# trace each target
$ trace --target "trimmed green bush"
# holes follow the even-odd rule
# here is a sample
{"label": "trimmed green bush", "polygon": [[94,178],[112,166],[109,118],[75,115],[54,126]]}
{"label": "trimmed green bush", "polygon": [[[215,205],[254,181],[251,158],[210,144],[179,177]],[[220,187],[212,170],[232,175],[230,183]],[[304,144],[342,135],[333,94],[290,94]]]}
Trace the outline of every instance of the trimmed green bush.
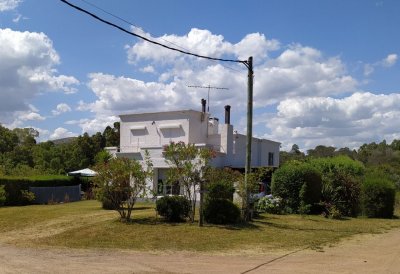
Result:
{"label": "trimmed green bush", "polygon": [[0,186],[3,185],[7,194],[7,198],[4,204],[9,206],[20,205],[24,205],[29,204],[33,201],[30,194],[25,191],[29,191],[29,187],[40,187],[63,186],[68,186],[77,185],[81,184],[81,180],[77,177],[65,176],[37,176],[33,177],[0,177]]}
{"label": "trimmed green bush", "polygon": [[177,222],[182,221],[189,216],[190,207],[190,203],[185,197],[179,196],[165,196],[156,201],[156,210],[159,215],[163,217],[170,222]]}
{"label": "trimmed green bush", "polygon": [[362,204],[363,214],[369,217],[376,218],[389,218],[393,217],[394,210],[395,204],[395,198],[396,192],[394,183],[387,178],[384,174],[370,174],[366,176],[366,177],[362,187]]}
{"label": "trimmed green bush", "polygon": [[230,224],[235,223],[239,220],[240,216],[240,210],[232,201],[225,199],[210,199],[205,202],[204,209],[204,218],[207,223],[218,224]]}
{"label": "trimmed green bush", "polygon": [[305,211],[304,213],[310,213],[314,211],[314,206],[320,202],[322,184],[321,175],[319,171],[308,163],[293,161],[294,162],[289,162],[274,172],[272,179],[272,194],[275,196],[281,197],[288,211],[294,212]]}

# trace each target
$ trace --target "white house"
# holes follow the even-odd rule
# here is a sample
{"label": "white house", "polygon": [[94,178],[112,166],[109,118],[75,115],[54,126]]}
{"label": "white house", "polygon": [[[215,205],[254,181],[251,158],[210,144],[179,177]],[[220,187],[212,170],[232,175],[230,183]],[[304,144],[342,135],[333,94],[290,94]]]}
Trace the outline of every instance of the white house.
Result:
{"label": "white house", "polygon": [[[119,149],[115,147],[106,148],[109,152],[118,157],[124,157],[139,160],[143,160],[145,151],[148,151],[154,166],[154,174],[153,187],[156,191],[158,195],[173,194],[180,194],[179,186],[167,186],[165,183],[168,166],[163,157],[163,146],[167,145],[171,142],[182,142],[194,144],[199,147],[208,147],[212,148],[217,152],[217,156],[212,162],[213,167],[230,167],[234,169],[244,169],[245,165],[246,145],[246,136],[235,132],[230,122],[230,106],[225,106],[225,123],[220,123],[218,119],[210,116],[205,110],[205,100],[202,100],[202,111],[186,110],[162,112],[130,114],[120,115],[120,145]],[[252,167],[277,167],[279,164],[279,157],[280,143],[264,139],[253,138],[252,143]]]}

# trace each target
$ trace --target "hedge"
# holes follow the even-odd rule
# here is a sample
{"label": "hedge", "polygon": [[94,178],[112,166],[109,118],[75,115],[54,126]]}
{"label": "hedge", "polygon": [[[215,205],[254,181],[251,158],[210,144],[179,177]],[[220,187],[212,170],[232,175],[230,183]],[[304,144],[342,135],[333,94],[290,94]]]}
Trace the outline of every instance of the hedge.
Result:
{"label": "hedge", "polygon": [[289,212],[293,212],[312,213],[314,210],[314,206],[320,202],[322,184],[321,175],[319,171],[308,163],[295,161],[293,162],[289,162],[273,173],[271,190],[273,195],[281,198]]}
{"label": "hedge", "polygon": [[9,206],[20,205],[24,205],[29,204],[25,197],[24,192],[29,191],[29,187],[42,187],[65,186],[69,186],[78,185],[82,183],[81,179],[79,177],[65,176],[36,176],[34,177],[0,177],[0,186],[3,185],[5,190],[7,194],[5,205]]}
{"label": "hedge", "polygon": [[396,192],[394,183],[390,180],[383,174],[370,174],[366,176],[366,177],[364,182],[362,186],[362,210],[364,215],[369,217],[376,218],[389,218],[393,217],[394,210],[395,204],[395,198]]}

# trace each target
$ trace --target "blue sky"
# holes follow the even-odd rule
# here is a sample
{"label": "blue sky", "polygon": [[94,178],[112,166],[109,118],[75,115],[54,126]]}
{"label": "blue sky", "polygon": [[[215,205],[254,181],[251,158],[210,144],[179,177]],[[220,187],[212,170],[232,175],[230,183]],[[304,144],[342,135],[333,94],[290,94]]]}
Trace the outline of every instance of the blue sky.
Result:
{"label": "blue sky", "polygon": [[[400,122],[399,67],[400,36],[397,29],[400,24],[400,2],[395,0],[301,1],[292,0],[204,1],[140,1],[70,0],[70,1],[134,32],[171,46],[178,46],[199,54],[223,58],[241,59],[254,58],[254,135],[282,142],[282,149],[289,149],[295,143],[303,149],[312,148],[319,144],[355,148],[367,142],[400,139]],[[214,116],[223,118],[223,105],[232,105],[232,121],[236,130],[244,134],[246,126],[246,94],[247,72],[243,65],[202,60],[162,49],[103,24],[71,8],[57,0],[0,0],[0,123],[8,127],[35,127],[39,132],[41,141],[100,131],[118,119],[118,114],[186,109],[200,110],[200,98],[207,98],[207,90],[186,87],[192,85],[226,87],[230,90],[211,90],[210,110]],[[98,9],[91,3],[133,24],[128,24]]]}

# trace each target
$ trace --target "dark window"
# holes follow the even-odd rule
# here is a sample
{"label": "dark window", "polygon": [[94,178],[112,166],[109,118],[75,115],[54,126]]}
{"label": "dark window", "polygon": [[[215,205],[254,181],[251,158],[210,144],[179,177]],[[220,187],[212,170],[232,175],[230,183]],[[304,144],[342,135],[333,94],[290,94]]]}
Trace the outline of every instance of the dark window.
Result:
{"label": "dark window", "polygon": [[268,164],[269,166],[273,166],[274,164],[274,153],[270,152],[268,154]]}

